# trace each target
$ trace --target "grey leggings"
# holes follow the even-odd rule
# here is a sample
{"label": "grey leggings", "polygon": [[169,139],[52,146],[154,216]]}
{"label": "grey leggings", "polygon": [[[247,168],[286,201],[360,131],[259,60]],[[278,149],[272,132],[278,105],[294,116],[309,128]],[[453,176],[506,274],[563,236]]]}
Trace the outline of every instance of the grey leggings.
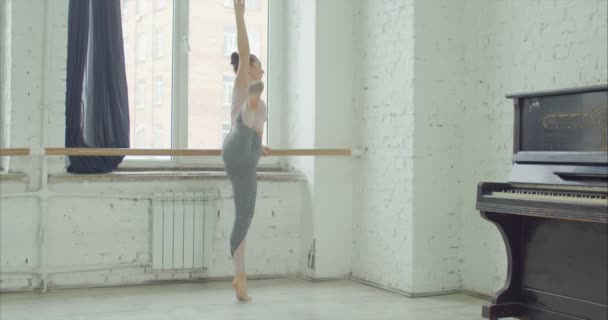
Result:
{"label": "grey leggings", "polygon": [[231,254],[233,257],[235,252],[246,236],[253,217],[255,206],[257,190],[257,173],[256,169],[260,158],[261,143],[261,139],[255,129],[247,127],[243,124],[239,113],[236,123],[226,137],[222,147],[222,158],[224,162],[227,173],[231,181],[234,195],[235,213],[235,218],[233,227],[230,238],[230,244]]}

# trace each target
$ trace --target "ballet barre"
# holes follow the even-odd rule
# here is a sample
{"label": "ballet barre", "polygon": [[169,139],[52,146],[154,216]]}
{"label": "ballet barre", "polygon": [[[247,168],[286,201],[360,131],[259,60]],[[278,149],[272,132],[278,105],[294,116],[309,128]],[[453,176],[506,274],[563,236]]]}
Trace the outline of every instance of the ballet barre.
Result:
{"label": "ballet barre", "polygon": [[[0,150],[0,156],[221,156],[221,150],[217,149],[139,149],[117,148],[6,148]],[[359,149],[271,149],[268,156],[333,156],[356,157],[360,156],[363,152]]]}

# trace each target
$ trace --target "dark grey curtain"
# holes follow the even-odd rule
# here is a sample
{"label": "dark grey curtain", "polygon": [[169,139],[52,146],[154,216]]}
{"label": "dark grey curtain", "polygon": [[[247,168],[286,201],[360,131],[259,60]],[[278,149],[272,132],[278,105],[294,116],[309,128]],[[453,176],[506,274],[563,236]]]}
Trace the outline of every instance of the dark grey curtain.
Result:
{"label": "dark grey curtain", "polygon": [[[66,109],[66,131],[65,144],[67,148],[129,148],[129,117],[128,94],[124,58],[120,0],[70,0],[68,23],[68,47]],[[125,157],[89,157],[69,156],[68,172],[77,173],[106,173],[115,170]]]}

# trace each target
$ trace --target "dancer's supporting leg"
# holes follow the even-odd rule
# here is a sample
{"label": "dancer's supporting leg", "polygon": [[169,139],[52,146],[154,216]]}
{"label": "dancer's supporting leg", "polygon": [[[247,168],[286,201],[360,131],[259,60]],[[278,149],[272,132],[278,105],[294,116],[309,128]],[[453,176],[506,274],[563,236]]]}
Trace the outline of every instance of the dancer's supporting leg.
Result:
{"label": "dancer's supporting leg", "polygon": [[230,240],[231,250],[235,273],[235,277],[232,284],[238,299],[242,301],[247,301],[251,300],[247,293],[247,282],[245,266],[245,239],[253,217],[257,190],[257,176],[255,167],[241,169],[232,173],[231,178],[233,187],[235,207],[235,218]]}

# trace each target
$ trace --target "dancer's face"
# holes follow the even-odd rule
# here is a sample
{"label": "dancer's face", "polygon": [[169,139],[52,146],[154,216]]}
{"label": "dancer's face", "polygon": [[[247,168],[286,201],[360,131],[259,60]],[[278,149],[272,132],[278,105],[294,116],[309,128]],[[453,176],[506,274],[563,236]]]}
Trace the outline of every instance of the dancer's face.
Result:
{"label": "dancer's face", "polygon": [[250,77],[252,81],[261,81],[264,74],[264,71],[262,67],[261,62],[257,59],[253,59],[255,60],[251,61],[249,73],[250,73]]}

